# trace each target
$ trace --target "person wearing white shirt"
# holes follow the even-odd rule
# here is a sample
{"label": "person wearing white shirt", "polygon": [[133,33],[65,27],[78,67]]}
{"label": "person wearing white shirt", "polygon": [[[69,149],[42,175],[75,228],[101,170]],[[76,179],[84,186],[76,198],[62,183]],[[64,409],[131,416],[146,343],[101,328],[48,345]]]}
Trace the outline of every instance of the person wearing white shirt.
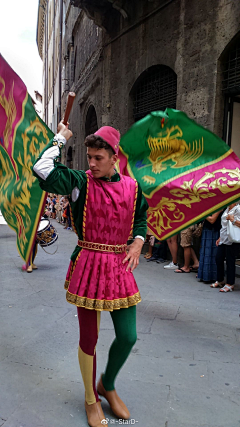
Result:
{"label": "person wearing white shirt", "polygon": [[[227,227],[228,221],[231,221],[233,225],[240,227],[240,207],[239,203],[233,203],[226,209],[222,215],[221,219],[221,223],[222,227],[220,231],[220,236],[216,243],[218,248],[216,257],[217,271],[217,281],[209,286],[213,288],[221,287],[220,292],[230,292],[234,290],[235,278],[235,260],[238,253],[240,249],[240,244],[231,242],[229,239],[227,232]],[[227,282],[225,285],[224,276],[224,261],[226,258],[227,276]]]}

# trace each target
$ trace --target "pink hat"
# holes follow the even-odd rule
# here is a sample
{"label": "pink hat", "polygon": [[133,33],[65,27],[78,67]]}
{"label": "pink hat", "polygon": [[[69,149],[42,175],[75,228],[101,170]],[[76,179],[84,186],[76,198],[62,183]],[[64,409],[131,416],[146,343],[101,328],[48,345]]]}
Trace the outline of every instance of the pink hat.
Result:
{"label": "pink hat", "polygon": [[94,135],[98,135],[99,136],[105,141],[109,144],[116,154],[118,154],[119,149],[120,133],[119,131],[114,128],[110,126],[103,126],[94,133]]}

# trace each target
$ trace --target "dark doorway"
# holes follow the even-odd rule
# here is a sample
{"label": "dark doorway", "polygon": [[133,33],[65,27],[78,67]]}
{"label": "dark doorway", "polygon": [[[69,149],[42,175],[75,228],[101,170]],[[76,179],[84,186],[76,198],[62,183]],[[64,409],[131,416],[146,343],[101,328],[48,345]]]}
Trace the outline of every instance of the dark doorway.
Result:
{"label": "dark doorway", "polygon": [[95,109],[93,105],[91,105],[88,109],[86,117],[85,128],[85,137],[97,131],[98,127],[97,121],[97,117]]}
{"label": "dark doorway", "polygon": [[69,147],[67,153],[67,167],[73,169],[73,164],[72,151],[72,147]]}
{"label": "dark doorway", "polygon": [[240,131],[240,36],[238,39],[231,44],[227,51],[224,55],[223,68],[223,78],[222,87],[225,98],[224,120],[223,133],[223,138],[226,142],[233,150],[240,158],[240,137],[239,139]]}

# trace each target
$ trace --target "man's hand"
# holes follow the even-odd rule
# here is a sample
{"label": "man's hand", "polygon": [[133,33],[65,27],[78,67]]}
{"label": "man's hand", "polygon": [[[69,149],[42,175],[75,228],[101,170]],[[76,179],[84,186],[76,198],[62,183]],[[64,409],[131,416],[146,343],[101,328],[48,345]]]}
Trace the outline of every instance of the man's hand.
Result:
{"label": "man's hand", "polygon": [[216,242],[216,246],[218,246],[220,241],[220,236],[219,238]]}
{"label": "man's hand", "polygon": [[124,258],[123,263],[124,264],[128,261],[129,261],[127,266],[126,271],[128,271],[130,267],[132,273],[139,263],[139,259],[144,242],[142,239],[138,238],[136,238],[132,244],[128,246],[127,250],[128,252],[127,256]]}
{"label": "man's hand", "polygon": [[60,134],[65,137],[66,140],[69,140],[72,136],[73,135],[71,131],[68,129],[69,123],[66,124],[68,125],[64,125],[62,121],[58,124],[57,130],[58,134]]}
{"label": "man's hand", "polygon": [[229,213],[227,217],[226,218],[226,219],[231,221],[232,223],[234,220],[234,215],[230,214]]}

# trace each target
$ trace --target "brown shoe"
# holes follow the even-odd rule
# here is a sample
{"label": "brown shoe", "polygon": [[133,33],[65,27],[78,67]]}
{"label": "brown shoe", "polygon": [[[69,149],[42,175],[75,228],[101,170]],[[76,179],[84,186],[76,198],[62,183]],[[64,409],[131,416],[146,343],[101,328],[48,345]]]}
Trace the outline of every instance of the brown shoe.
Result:
{"label": "brown shoe", "polygon": [[96,402],[96,403],[88,405],[86,401],[85,404],[85,408],[87,416],[89,426],[92,427],[102,427],[103,425],[108,427],[107,421],[103,412],[102,409],[100,401]]}
{"label": "brown shoe", "polygon": [[33,270],[39,269],[38,268],[33,262],[32,267]]}
{"label": "brown shoe", "polygon": [[111,391],[106,391],[103,385],[102,380],[102,376],[101,376],[97,386],[97,390],[98,394],[104,397],[108,402],[113,412],[118,418],[123,419],[128,419],[130,418],[130,414],[128,410],[128,409],[124,403],[120,398],[117,393],[115,389]]}
{"label": "brown shoe", "polygon": [[28,269],[27,267],[27,273],[31,273],[33,270],[32,265],[29,265]]}

